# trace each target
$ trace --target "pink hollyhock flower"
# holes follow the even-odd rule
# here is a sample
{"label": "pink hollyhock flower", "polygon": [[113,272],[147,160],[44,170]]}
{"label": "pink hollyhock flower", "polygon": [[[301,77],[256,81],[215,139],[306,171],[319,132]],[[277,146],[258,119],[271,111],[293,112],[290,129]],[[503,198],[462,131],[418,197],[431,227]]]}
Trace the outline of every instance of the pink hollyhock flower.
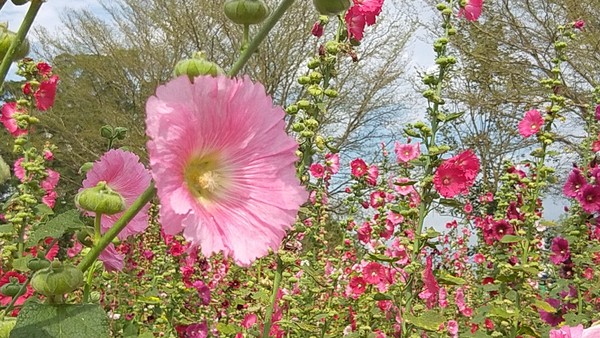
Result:
{"label": "pink hollyhock flower", "polygon": [[442,308],[446,308],[448,305],[447,296],[447,292],[445,287],[441,287],[438,293],[438,305]]}
{"label": "pink hollyhock flower", "polygon": [[279,246],[286,230],[294,223],[300,205],[306,201],[308,194],[296,177],[294,163],[297,159],[295,152],[298,146],[295,140],[285,133],[284,111],[279,107],[274,107],[263,86],[252,82],[249,78],[231,79],[225,76],[213,77],[197,77],[193,84],[185,77],[179,77],[158,88],[155,96],[149,98],[146,106],[147,118],[148,150],[153,174],[161,203],[160,220],[166,233],[173,234],[182,231],[185,238],[195,246],[199,246],[205,256],[221,251],[227,256],[233,256],[238,265],[246,265]]}
{"label": "pink hollyhock flower", "polygon": [[257,320],[257,316],[254,314],[246,314],[241,324],[241,326],[247,329],[251,327],[256,324]]}
{"label": "pink hollyhock flower", "polygon": [[553,239],[551,246],[552,256],[551,254],[550,259],[554,264],[558,265],[564,262],[570,258],[569,242],[565,238],[557,237]]}
{"label": "pink hollyhock flower", "polygon": [[563,192],[566,196],[574,198],[580,194],[582,188],[587,184],[587,180],[579,169],[576,168],[571,171],[563,188]]}
{"label": "pink hollyhock flower", "polygon": [[210,304],[211,296],[210,289],[204,282],[200,281],[196,281],[192,284],[195,289],[196,289],[201,300],[203,305],[207,305]]}
{"label": "pink hollyhock flower", "polygon": [[46,169],[47,176],[40,184],[41,188],[48,192],[52,191],[57,185],[60,178],[60,174],[57,172],[51,169]]}
{"label": "pink hollyhock flower", "polygon": [[411,182],[409,178],[405,177],[400,177],[393,179],[391,182],[391,187],[398,193],[403,196],[406,196],[416,191],[413,185],[415,183],[411,184],[407,183]]}
{"label": "pink hollyhock flower", "polygon": [[449,320],[447,324],[447,330],[449,334],[455,337],[458,335],[458,322],[455,320]]}
{"label": "pink hollyhock flower", "polygon": [[25,135],[29,132],[25,129],[20,129],[17,124],[17,122],[14,117],[15,114],[19,113],[25,113],[21,108],[18,108],[16,102],[8,102],[3,105],[1,112],[0,120],[4,125],[11,135],[15,137],[22,135]]}
{"label": "pink hollyhock flower", "polygon": [[467,149],[459,154],[448,159],[446,162],[460,168],[465,172],[465,176],[467,180],[467,185],[472,186],[476,177],[479,172],[480,166],[480,162],[475,153],[471,149]]}
{"label": "pink hollyhock flower", "polygon": [[326,169],[332,174],[336,174],[339,172],[340,166],[339,154],[333,154],[329,153],[325,155],[325,159]]}
{"label": "pink hollyhock flower", "polygon": [[37,109],[41,111],[45,111],[52,107],[54,103],[55,99],[56,91],[57,84],[59,79],[57,75],[54,75],[47,80],[41,82],[38,88],[34,94]]}
{"label": "pink hollyhock flower", "polygon": [[43,154],[45,160],[50,161],[51,161],[55,158],[54,157],[53,153],[49,150],[45,150]]}
{"label": "pink hollyhock flower", "polygon": [[518,125],[519,133],[525,138],[527,138],[538,133],[542,129],[544,122],[544,120],[541,114],[538,110],[533,109],[526,112],[524,118],[520,121]]}
{"label": "pink hollyhock flower", "polygon": [[23,94],[28,96],[32,94],[33,92],[32,86],[30,82],[28,82],[23,85],[22,90]]}
{"label": "pink hollyhock flower", "polygon": [[420,143],[412,144],[400,144],[397,140],[395,143],[394,151],[396,155],[398,163],[406,163],[419,157],[420,153]]}
{"label": "pink hollyhock flower", "polygon": [[52,67],[48,64],[44,62],[39,62],[36,66],[40,75],[42,76],[46,76],[50,74],[52,71]]}
{"label": "pink hollyhock flower", "polygon": [[362,40],[364,33],[365,26],[375,25],[377,16],[381,13],[384,0],[354,0],[354,4],[348,11],[345,17],[345,19],[350,37],[358,41]]}
{"label": "pink hollyhock flower", "polygon": [[353,298],[356,299],[365,292],[366,288],[366,283],[364,279],[361,277],[355,276],[351,278],[347,288],[347,294]]}
{"label": "pink hollyhock flower", "polygon": [[368,168],[363,159],[357,158],[350,162],[351,168],[351,174],[356,177],[359,178],[363,176],[368,173]]}
{"label": "pink hollyhock flower", "polygon": [[573,23],[573,28],[580,30],[584,30],[583,29],[585,25],[585,21],[583,20],[578,20]]}
{"label": "pink hollyhock flower", "polygon": [[103,262],[105,269],[110,272],[115,271],[120,271],[123,269],[123,265],[124,255],[118,252],[115,247],[113,243],[110,243],[100,254],[98,257],[99,260]]}
{"label": "pink hollyhock flower", "polygon": [[378,167],[375,165],[371,165],[368,170],[367,172],[367,176],[366,181],[369,185],[375,186],[377,183],[377,179],[379,175]]}
{"label": "pink hollyhock flower", "polygon": [[372,229],[369,223],[365,221],[357,231],[357,236],[360,242],[366,243],[370,242],[371,237],[372,233]]}
{"label": "pink hollyhock flower", "polygon": [[[138,156],[130,152],[119,149],[115,150],[113,149],[105,153],[99,160],[94,163],[92,167],[87,173],[86,178],[83,182],[83,186],[80,191],[86,188],[95,187],[100,181],[104,181],[113,190],[118,193],[124,198],[126,207],[129,208],[134,201],[141,195],[150,184],[151,176],[149,172],[139,160]],[[130,236],[143,232],[148,227],[148,210],[150,206],[146,205],[130,222],[122,232],[117,236],[122,240]],[[103,231],[107,231],[122,216],[123,212],[112,215],[102,215],[101,223]]]}
{"label": "pink hollyhock flower", "polygon": [[364,280],[368,283],[374,285],[378,284],[381,280],[386,278],[384,269],[382,265],[376,262],[370,262],[364,267],[362,271]]}
{"label": "pink hollyhock flower", "polygon": [[565,320],[562,314],[560,301],[554,298],[550,298],[545,300],[549,304],[557,310],[557,311],[553,313],[545,311],[541,309],[537,309],[541,319],[548,324],[552,326],[556,326]]}
{"label": "pink hollyhock flower", "polygon": [[492,225],[491,230],[494,238],[499,241],[500,240],[506,235],[510,234],[514,234],[514,229],[512,225],[507,221],[502,219],[502,220],[495,221]]}
{"label": "pink hollyhock flower", "polygon": [[595,116],[596,120],[600,120],[600,104],[598,104],[595,108]]}
{"label": "pink hollyhock flower", "polygon": [[318,38],[320,38],[324,33],[324,27],[321,21],[316,21],[313,26],[311,32],[312,35]]}
{"label": "pink hollyhock flower", "polygon": [[54,208],[57,196],[57,193],[54,191],[49,191],[51,192],[47,192],[42,198],[42,203],[46,204],[48,207],[53,208]]}
{"label": "pink hollyhock flower", "polygon": [[317,163],[312,163],[309,169],[312,176],[316,178],[321,178],[323,177],[325,172],[325,168],[321,164]]}
{"label": "pink hollyhock flower", "polygon": [[461,8],[458,14],[460,18],[464,15],[465,18],[470,21],[477,21],[480,15],[481,15],[483,4],[483,0],[468,0],[464,8]]}
{"label": "pink hollyhock flower", "polygon": [[185,334],[184,336],[188,338],[207,338],[208,336],[208,326],[205,320],[204,322],[200,323],[192,324],[186,327]]}
{"label": "pink hollyhock flower", "polygon": [[370,206],[374,208],[382,207],[385,203],[386,194],[382,191],[375,191],[370,194]]}
{"label": "pink hollyhock flower", "polygon": [[478,253],[474,255],[474,262],[478,264],[483,264],[481,263],[485,262],[485,256],[483,255],[484,254]]}
{"label": "pink hollyhock flower", "polygon": [[461,193],[464,192],[467,186],[467,179],[465,175],[465,171],[460,168],[450,164],[443,163],[437,169],[433,179],[434,185],[439,194],[447,198],[452,198]]}
{"label": "pink hollyhock flower", "polygon": [[428,256],[426,260],[426,266],[422,273],[422,277],[424,285],[423,291],[419,294],[419,298],[425,300],[428,309],[431,309],[436,303],[439,292],[439,286],[433,274],[433,270],[432,266],[433,262],[431,256]]}
{"label": "pink hollyhock flower", "polygon": [[559,329],[554,329],[549,332],[549,338],[580,338],[587,337],[592,338],[597,336],[588,335],[590,333],[583,333],[588,330],[583,330],[583,326],[581,324],[575,327],[564,326]]}
{"label": "pink hollyhock flower", "polygon": [[585,212],[590,213],[600,211],[600,186],[595,185],[591,185],[587,184],[581,189],[581,193],[577,197],[577,199],[580,203],[582,207]]}
{"label": "pink hollyhock flower", "polygon": [[22,157],[18,159],[17,159],[14,164],[14,173],[17,178],[22,182],[24,182],[25,176],[25,171],[23,167],[22,168],[22,163],[24,160],[24,158]]}

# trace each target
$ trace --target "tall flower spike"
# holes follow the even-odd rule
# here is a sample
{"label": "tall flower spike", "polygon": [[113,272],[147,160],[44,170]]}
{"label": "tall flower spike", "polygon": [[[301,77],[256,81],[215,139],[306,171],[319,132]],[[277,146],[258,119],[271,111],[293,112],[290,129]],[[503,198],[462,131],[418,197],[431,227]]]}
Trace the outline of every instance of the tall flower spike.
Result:
{"label": "tall flower spike", "polygon": [[248,265],[257,258],[278,247],[286,231],[294,222],[300,205],[306,201],[307,193],[295,175],[296,150],[299,144],[284,132],[284,110],[275,106],[261,84],[253,83],[249,78],[235,79],[220,77],[198,77],[192,84],[186,77],[179,77],[158,88],[155,96],[149,98],[146,107],[149,158],[161,203],[160,221],[167,235],[182,231],[185,238],[195,246],[200,246],[203,254],[207,256],[221,251],[241,265]]}

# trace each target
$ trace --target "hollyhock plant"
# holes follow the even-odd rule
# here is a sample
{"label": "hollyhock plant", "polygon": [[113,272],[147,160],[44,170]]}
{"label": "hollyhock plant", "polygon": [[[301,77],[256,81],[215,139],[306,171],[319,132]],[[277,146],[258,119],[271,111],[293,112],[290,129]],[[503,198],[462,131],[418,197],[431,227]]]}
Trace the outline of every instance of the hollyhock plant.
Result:
{"label": "hollyhock plant", "polygon": [[56,89],[59,79],[57,75],[54,75],[48,79],[41,82],[38,88],[34,94],[36,104],[36,108],[41,111],[45,111],[54,105],[55,98],[56,94]]}
{"label": "hollyhock plant", "polygon": [[571,171],[563,188],[563,193],[567,196],[573,198],[577,197],[580,193],[582,188],[587,185],[587,180],[579,169],[576,168]]}
{"label": "hollyhock plant", "polygon": [[[124,198],[127,209],[135,200],[150,185],[151,177],[149,172],[139,160],[138,156],[130,152],[119,149],[113,149],[105,153],[92,167],[86,174],[86,179],[83,181],[81,191],[86,188],[94,187],[100,182],[106,182],[108,187],[119,194]],[[118,237],[122,240],[130,236],[143,232],[148,227],[148,211],[150,206],[146,205],[128,224],[123,231],[119,233]],[[107,231],[122,216],[123,211],[112,215],[102,215],[101,224],[103,231]]]}
{"label": "hollyhock plant", "polygon": [[227,256],[232,256],[239,265],[247,265],[278,247],[286,231],[294,223],[299,206],[306,201],[308,195],[295,175],[297,141],[285,133],[284,112],[280,107],[273,107],[273,102],[261,84],[253,83],[249,78],[233,79],[224,76],[214,77],[199,77],[192,83],[183,75],[158,88],[155,96],[150,97],[146,105],[148,144],[150,163],[161,203],[160,220],[166,233],[173,234],[183,231],[183,236],[195,246],[200,246],[204,256],[221,251]]}
{"label": "hollyhock plant", "polygon": [[459,17],[460,17],[464,16],[467,20],[472,21],[477,21],[480,16],[482,12],[483,2],[483,0],[468,0],[465,6],[459,10]]}
{"label": "hollyhock plant", "polygon": [[519,122],[518,127],[519,132],[522,137],[527,138],[538,133],[541,129],[544,123],[544,120],[541,114],[538,110],[533,109],[526,112],[524,118]]}
{"label": "hollyhock plant", "polygon": [[26,129],[22,129],[18,127],[17,122],[14,117],[15,114],[25,112],[19,107],[18,107],[16,102],[6,102],[2,107],[1,113],[0,120],[4,125],[11,135],[15,137],[28,134],[28,132]]}

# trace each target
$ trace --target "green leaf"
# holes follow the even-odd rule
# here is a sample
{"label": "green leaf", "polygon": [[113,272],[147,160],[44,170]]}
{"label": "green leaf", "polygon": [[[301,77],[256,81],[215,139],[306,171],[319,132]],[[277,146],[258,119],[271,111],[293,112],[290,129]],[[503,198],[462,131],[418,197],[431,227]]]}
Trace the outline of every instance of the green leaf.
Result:
{"label": "green leaf", "polygon": [[541,334],[531,327],[523,325],[520,325],[519,329],[517,332],[517,334],[528,336],[537,337],[535,338],[540,338],[542,337]]}
{"label": "green leaf", "polygon": [[410,314],[405,314],[404,319],[409,323],[419,328],[429,331],[437,331],[440,325],[446,321],[445,318],[438,313],[434,311],[427,311],[420,316],[416,317]]}
{"label": "green leaf", "polygon": [[35,215],[43,217],[54,214],[54,211],[49,207],[45,204],[41,203],[43,204],[38,204],[35,208]]}
{"label": "green leaf", "polygon": [[94,304],[72,305],[71,304],[55,305],[41,304],[33,302],[29,302],[24,305],[20,312],[15,326],[10,335],[10,338],[28,338],[32,337],[47,338],[68,338],[91,337],[100,338],[109,337],[109,326],[106,314],[99,305]]}
{"label": "green leaf", "polygon": [[14,318],[7,317],[0,321],[0,338],[9,338],[10,333],[15,325],[16,323],[16,319]]}
{"label": "green leaf", "polygon": [[510,319],[518,316],[518,310],[513,310],[511,309],[507,310],[497,307],[492,307],[490,311],[489,315],[495,317],[499,317],[505,319]]}
{"label": "green leaf", "polygon": [[387,300],[391,300],[394,299],[390,296],[382,293],[375,293],[377,294],[373,295],[373,299],[377,301]]}
{"label": "green leaf", "polygon": [[398,260],[398,258],[389,257],[385,255],[369,253],[369,256],[372,260],[386,262],[394,262]]}
{"label": "green leaf", "polygon": [[74,209],[58,215],[47,222],[41,225],[31,234],[26,243],[26,247],[30,247],[36,245],[40,241],[47,237],[56,238],[60,237],[66,232],[70,230],[76,230],[82,228],[84,225],[79,218],[79,211]]}
{"label": "green leaf", "polygon": [[525,241],[525,238],[521,237],[522,236],[510,235],[504,235],[500,241],[502,243],[515,243],[523,241]]}
{"label": "green leaf", "polygon": [[453,208],[460,208],[462,207],[462,203],[456,200],[452,199],[450,199],[440,198],[439,203],[442,205]]}
{"label": "green leaf", "polygon": [[26,272],[30,270],[27,265],[28,265],[29,261],[35,258],[30,256],[26,256],[13,260],[13,268],[18,271],[25,272]]}
{"label": "green leaf", "polygon": [[228,325],[224,323],[217,323],[216,327],[217,327],[218,332],[224,335],[231,335],[236,334],[239,330],[239,328],[234,325]]}
{"label": "green leaf", "polygon": [[409,180],[411,181],[401,182],[393,182],[394,185],[399,186],[410,186],[414,185],[419,181]]}
{"label": "green leaf", "polygon": [[0,225],[0,234],[10,234],[14,232],[14,226],[11,224],[2,224],[4,225]]}
{"label": "green leaf", "polygon": [[454,276],[449,274],[444,273],[439,276],[438,277],[438,281],[440,284],[451,285],[462,285],[467,284],[465,280],[459,277]]}

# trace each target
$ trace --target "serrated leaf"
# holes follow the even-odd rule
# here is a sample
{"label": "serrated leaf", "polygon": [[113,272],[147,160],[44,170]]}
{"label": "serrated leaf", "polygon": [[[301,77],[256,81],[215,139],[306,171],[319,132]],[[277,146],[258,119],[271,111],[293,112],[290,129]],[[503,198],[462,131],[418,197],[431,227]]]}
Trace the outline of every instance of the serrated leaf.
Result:
{"label": "serrated leaf", "polygon": [[43,217],[54,214],[54,211],[49,207],[45,204],[42,203],[35,206],[35,214],[38,216]]}
{"label": "serrated leaf", "polygon": [[36,230],[32,232],[27,241],[25,246],[30,247],[36,245],[40,241],[48,237],[57,238],[61,236],[66,232],[70,230],[76,230],[82,228],[84,225],[79,218],[79,211],[73,209],[58,215],[47,222],[40,225]]}
{"label": "serrated leaf", "polygon": [[434,311],[427,311],[420,316],[416,317],[410,314],[405,314],[404,319],[409,323],[419,328],[429,331],[437,331],[442,323],[446,322],[445,318],[438,313]]}
{"label": "serrated leaf", "polygon": [[450,285],[462,285],[467,284],[465,280],[459,277],[444,273],[437,277],[439,283],[441,284]]}
{"label": "serrated leaf", "polygon": [[5,317],[1,322],[0,320],[0,338],[9,338],[10,333],[15,325],[16,323],[16,318]]}
{"label": "serrated leaf", "polygon": [[520,236],[512,235],[504,235],[500,241],[502,243],[506,243],[504,244],[511,243],[515,243],[523,241],[526,239]]}
{"label": "serrated leaf", "polygon": [[497,307],[492,307],[490,310],[489,315],[495,317],[499,317],[505,319],[509,319],[518,316],[518,310],[505,310],[501,308]]}
{"label": "serrated leaf", "polygon": [[55,305],[41,304],[33,302],[29,302],[24,305],[20,312],[15,326],[10,335],[11,338],[49,337],[58,338],[90,337],[109,338],[109,329],[108,318],[106,314],[99,305],[93,304],[74,305],[70,304]]}
{"label": "serrated leaf", "polygon": [[453,199],[449,199],[441,198],[439,201],[439,203],[445,206],[454,208],[458,208],[462,207],[462,204],[458,201]]}

